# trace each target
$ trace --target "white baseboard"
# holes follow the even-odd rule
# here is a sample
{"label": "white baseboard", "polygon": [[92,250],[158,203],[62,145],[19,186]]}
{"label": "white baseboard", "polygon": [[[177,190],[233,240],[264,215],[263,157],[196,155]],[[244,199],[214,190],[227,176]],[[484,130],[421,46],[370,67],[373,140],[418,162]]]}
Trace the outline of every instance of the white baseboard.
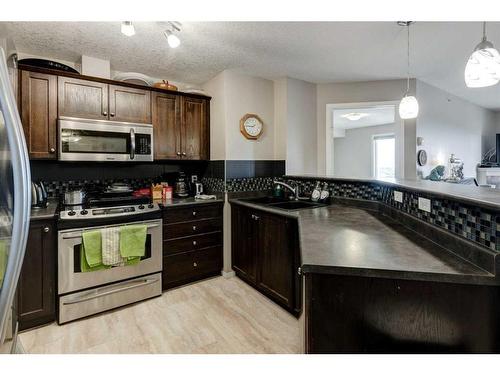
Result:
{"label": "white baseboard", "polygon": [[235,276],[235,272],[233,271],[228,272],[222,271],[221,270],[221,275],[225,278],[230,278]]}

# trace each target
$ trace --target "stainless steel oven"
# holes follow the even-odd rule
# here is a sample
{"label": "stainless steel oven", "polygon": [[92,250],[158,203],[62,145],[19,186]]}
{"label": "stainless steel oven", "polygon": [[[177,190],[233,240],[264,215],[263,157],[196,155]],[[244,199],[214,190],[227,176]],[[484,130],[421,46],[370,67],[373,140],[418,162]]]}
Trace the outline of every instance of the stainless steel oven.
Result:
{"label": "stainless steel oven", "polygon": [[[102,226],[93,226],[89,228],[73,228],[58,231],[58,284],[59,306],[59,323],[63,323],[86,316],[151,297],[161,295],[162,247],[162,219],[157,219]],[[82,240],[82,233],[87,229],[96,229],[131,224],[147,224],[146,254],[137,265],[116,267],[92,272],[81,272],[79,263]]]}
{"label": "stainless steel oven", "polygon": [[58,158],[63,161],[136,161],[140,162],[153,161],[153,128],[151,124],[140,124],[99,120],[95,120],[61,117],[58,121],[58,137],[59,141]]}

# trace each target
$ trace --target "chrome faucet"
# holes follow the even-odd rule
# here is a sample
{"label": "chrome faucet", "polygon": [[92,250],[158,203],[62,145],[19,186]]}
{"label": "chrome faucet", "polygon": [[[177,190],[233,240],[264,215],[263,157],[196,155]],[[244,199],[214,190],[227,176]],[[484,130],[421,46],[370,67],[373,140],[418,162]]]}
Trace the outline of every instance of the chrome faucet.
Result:
{"label": "chrome faucet", "polygon": [[274,180],[273,183],[274,185],[278,185],[282,186],[286,188],[292,192],[294,198],[292,199],[298,201],[299,199],[299,186],[297,183],[294,188],[290,185],[286,183],[276,180]]}

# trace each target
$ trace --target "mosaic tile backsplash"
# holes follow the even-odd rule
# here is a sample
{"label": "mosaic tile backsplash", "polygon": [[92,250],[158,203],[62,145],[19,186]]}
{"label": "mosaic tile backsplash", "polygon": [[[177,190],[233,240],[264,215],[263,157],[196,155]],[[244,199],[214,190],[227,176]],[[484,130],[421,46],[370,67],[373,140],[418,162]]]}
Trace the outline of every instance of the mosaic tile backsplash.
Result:
{"label": "mosaic tile backsplash", "polygon": [[[394,187],[362,182],[351,182],[327,181],[331,196],[338,197],[379,201],[435,226],[444,229],[493,251],[500,252],[500,211],[491,210],[448,199],[437,198],[425,193],[421,193],[399,187],[396,189],[403,192],[403,203],[394,201]],[[287,182],[299,183],[304,195],[310,194],[318,180],[305,180],[283,179]],[[431,198],[431,212],[426,212],[418,209],[418,197]]]}

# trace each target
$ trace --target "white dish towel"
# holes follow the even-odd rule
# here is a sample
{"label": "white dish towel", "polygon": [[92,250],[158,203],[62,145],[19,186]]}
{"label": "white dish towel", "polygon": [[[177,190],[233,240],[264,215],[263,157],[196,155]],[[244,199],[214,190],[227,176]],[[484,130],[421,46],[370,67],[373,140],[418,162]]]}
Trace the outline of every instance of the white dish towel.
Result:
{"label": "white dish towel", "polygon": [[102,261],[104,265],[115,266],[122,266],[125,264],[125,260],[121,256],[119,243],[120,239],[120,227],[111,227],[107,228],[101,228],[102,246]]}

